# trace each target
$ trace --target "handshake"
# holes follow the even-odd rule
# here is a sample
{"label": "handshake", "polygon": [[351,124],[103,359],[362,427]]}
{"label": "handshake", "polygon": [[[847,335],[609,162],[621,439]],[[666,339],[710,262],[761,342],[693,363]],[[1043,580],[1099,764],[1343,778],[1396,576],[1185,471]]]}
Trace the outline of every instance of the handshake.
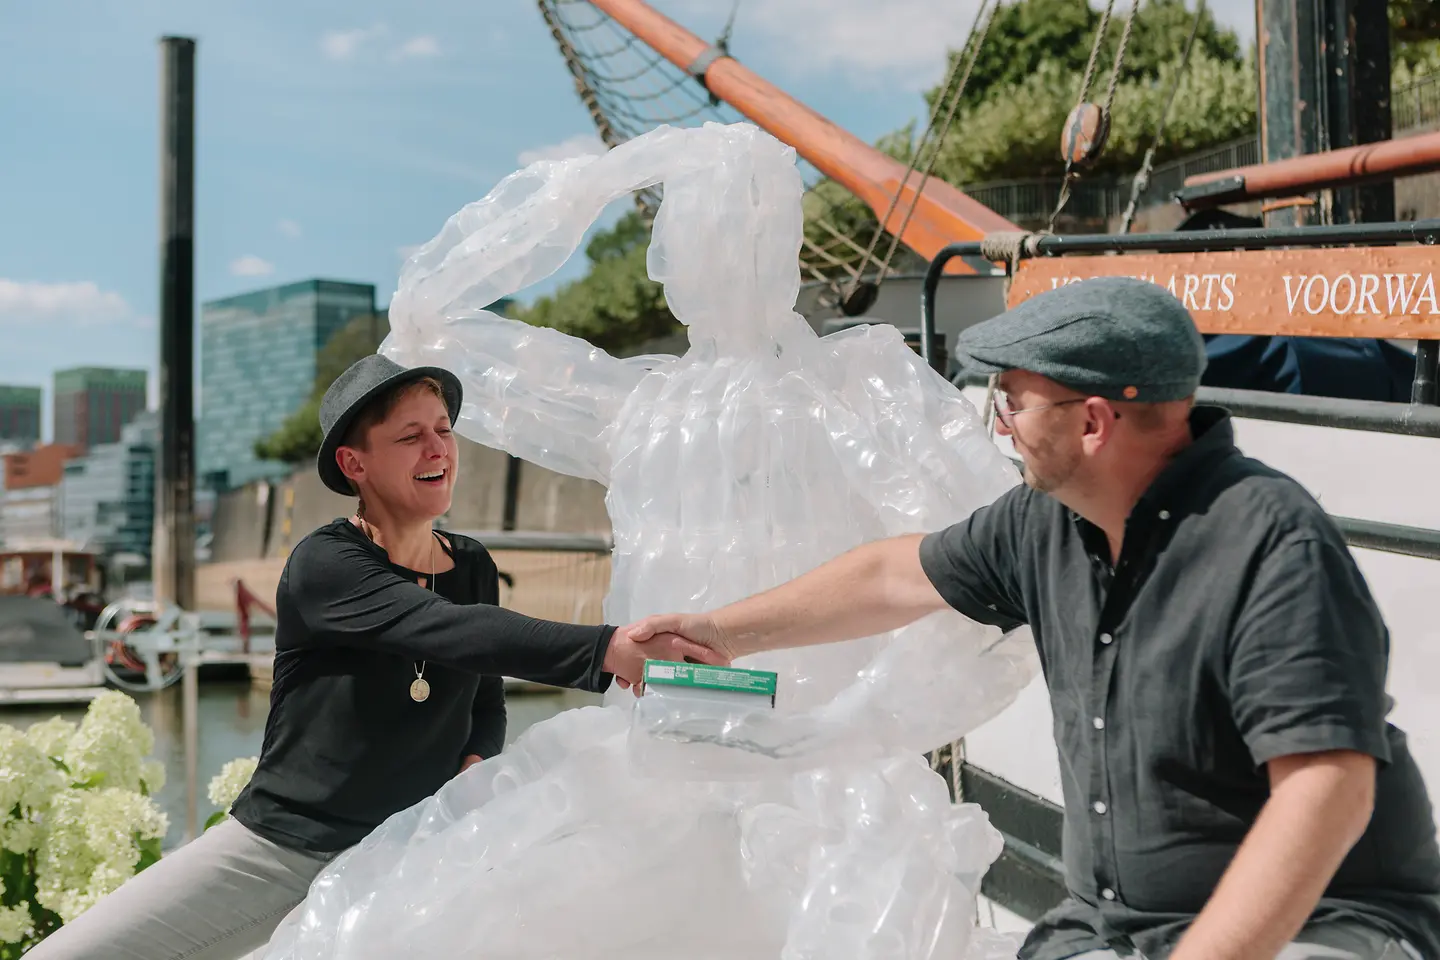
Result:
{"label": "handshake", "polygon": [[638,696],[645,660],[691,661],[716,666],[728,666],[737,654],[734,643],[708,614],[665,614],[648,617],[625,627],[617,628],[613,634],[604,661],[603,670],[614,675],[621,688],[632,688]]}

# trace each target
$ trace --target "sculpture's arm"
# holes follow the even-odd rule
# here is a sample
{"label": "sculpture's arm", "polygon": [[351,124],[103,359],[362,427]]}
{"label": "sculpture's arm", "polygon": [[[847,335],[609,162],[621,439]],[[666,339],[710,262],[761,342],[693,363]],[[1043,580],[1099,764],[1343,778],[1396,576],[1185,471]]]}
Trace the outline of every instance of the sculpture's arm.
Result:
{"label": "sculpture's arm", "polygon": [[693,131],[669,130],[598,156],[538,162],[504,179],[485,197],[464,207],[405,263],[389,311],[391,331],[380,351],[405,366],[429,364],[452,370],[465,384],[465,403],[457,429],[462,435],[556,471],[606,482],[609,472],[606,433],[617,412],[648,370],[664,360],[618,360],[578,338],[502,318],[488,311],[489,306],[553,274],[583,242],[586,233],[610,202],[701,160],[685,145]]}
{"label": "sculpture's arm", "polygon": [[434,365],[449,369],[461,379],[465,397],[455,431],[467,438],[551,470],[608,484],[610,471],[608,444],[610,430],[622,406],[649,369],[674,361],[669,357],[617,359],[578,338],[483,312],[448,325],[440,337],[413,344],[392,332],[379,351],[404,366]]}
{"label": "sculpture's arm", "polygon": [[[855,487],[881,497],[875,505],[898,524],[889,533],[922,532],[962,519],[1022,481],[1017,470],[989,436],[981,416],[960,390],[931,368],[904,341],[899,331],[886,323],[847,329],[821,339],[837,376],[843,377],[848,408],[828,412],[832,442],[838,445],[879,442],[876,457],[854,476]],[[853,457],[840,457],[840,463],[858,469]],[[875,472],[889,469],[889,475],[880,483]]]}
{"label": "sculpture's arm", "polygon": [[[700,128],[660,128],[598,156],[538,162],[504,179],[484,199],[467,205],[405,263],[389,312],[391,332],[381,350],[403,365],[434,364],[454,371],[464,382],[467,396],[458,430],[464,435],[553,469],[606,482],[609,471],[607,445],[609,425],[646,373],[663,359],[618,361],[577,338],[503,319],[487,311],[492,304],[553,274],[572,255],[607,205],[634,191],[660,184],[668,185],[646,264],[651,277],[665,284],[667,301],[684,323],[707,317],[709,336],[715,336],[713,314],[758,312],[760,285],[782,292],[798,283],[791,251],[756,268],[756,238],[745,233],[763,196],[767,203],[793,204],[791,225],[766,234],[779,249],[800,244],[800,181],[792,151],[752,127],[709,124]],[[719,252],[731,258],[725,273],[716,266]]]}

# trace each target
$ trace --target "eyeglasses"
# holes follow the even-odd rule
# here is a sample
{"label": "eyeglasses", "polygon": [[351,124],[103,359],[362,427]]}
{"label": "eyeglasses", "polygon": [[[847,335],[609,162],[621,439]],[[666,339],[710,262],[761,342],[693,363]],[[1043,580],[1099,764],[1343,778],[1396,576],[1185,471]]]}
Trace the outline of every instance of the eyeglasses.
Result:
{"label": "eyeglasses", "polygon": [[993,394],[995,411],[1000,421],[1009,429],[1012,425],[1012,418],[1019,413],[1040,411],[1075,403],[1084,402],[1088,397],[1075,398],[1029,407],[1017,409],[1011,407],[1010,400],[1006,391],[996,389]]}

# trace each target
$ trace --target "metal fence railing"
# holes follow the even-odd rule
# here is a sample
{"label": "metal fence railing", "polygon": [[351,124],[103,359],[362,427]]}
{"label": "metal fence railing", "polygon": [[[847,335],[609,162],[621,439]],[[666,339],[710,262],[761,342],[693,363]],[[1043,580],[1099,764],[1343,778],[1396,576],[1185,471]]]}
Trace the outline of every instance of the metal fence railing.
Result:
{"label": "metal fence railing", "polygon": [[[1062,180],[1057,177],[975,183],[960,187],[967,195],[1021,226],[1032,227],[1046,222],[1058,199]],[[1252,137],[1226,143],[1155,167],[1140,201],[1140,208],[1168,203],[1187,177],[1259,162],[1259,142]],[[1077,181],[1062,214],[1069,221],[1098,225],[1120,216],[1128,203],[1132,176]]]}
{"label": "metal fence railing", "polygon": [[491,554],[501,575],[500,606],[529,616],[569,623],[603,623],[603,603],[610,581],[612,543],[606,537],[584,535],[513,531],[461,531],[482,543]]}
{"label": "metal fence railing", "polygon": [[1421,78],[1406,86],[1392,92],[1392,128],[1396,133],[1440,125],[1440,74],[1433,74]]}
{"label": "metal fence railing", "polygon": [[[1188,177],[1261,163],[1259,137],[1245,137],[1154,166],[1149,178],[1149,183],[1140,200],[1140,208],[1167,204]],[[1049,177],[973,183],[960,187],[969,196],[1017,224],[1029,228],[1047,222],[1058,198],[1061,184],[1060,177]],[[1128,201],[1133,175],[1076,182],[1064,214],[1072,222],[1100,223],[1121,215]],[[1425,76],[1392,92],[1392,127],[1397,135],[1440,125],[1440,74]]]}
{"label": "metal fence railing", "polygon": [[[961,186],[962,190],[975,200],[1021,226],[1032,226],[1047,222],[1057,203],[1062,182],[1060,178],[1038,178],[1012,181],[995,181]],[[1123,212],[1128,195],[1122,198],[1116,184],[1111,180],[1078,181],[1072,187],[1071,195],[1064,209],[1064,216],[1071,220],[1104,221]]]}

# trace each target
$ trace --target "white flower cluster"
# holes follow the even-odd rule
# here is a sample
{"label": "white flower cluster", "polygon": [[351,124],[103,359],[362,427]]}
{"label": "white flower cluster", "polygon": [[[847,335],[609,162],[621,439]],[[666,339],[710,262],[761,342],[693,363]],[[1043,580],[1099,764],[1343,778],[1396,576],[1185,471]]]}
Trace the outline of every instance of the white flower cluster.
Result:
{"label": "white flower cluster", "polygon": [[[20,943],[30,935],[33,929],[33,923],[28,906],[24,904],[14,907],[0,907],[0,944]],[[3,897],[5,889],[3,880],[0,880],[0,897]]]}
{"label": "white flower cluster", "polygon": [[147,798],[136,792],[112,788],[93,790],[67,790],[57,795],[48,815],[44,840],[36,854],[37,900],[68,923],[132,876],[141,856],[140,841],[162,839],[168,824],[165,815]]}
{"label": "white flower cluster", "polygon": [[95,698],[79,726],[57,717],[31,726],[25,733],[0,724],[0,856],[13,866],[6,874],[14,881],[17,861],[24,883],[16,890],[34,890],[33,896],[6,908],[4,888],[0,888],[0,944],[22,943],[45,932],[35,927],[49,912],[68,923],[155,858],[169,824],[151,796],[163,786],[163,766],[147,756],[153,746],[153,735],[143,721],[137,704],[123,693],[108,691]]}
{"label": "white flower cluster", "polygon": [[257,757],[235,759],[227,763],[208,785],[208,794],[211,802],[227,814],[241,792],[251,779],[258,763]]}

